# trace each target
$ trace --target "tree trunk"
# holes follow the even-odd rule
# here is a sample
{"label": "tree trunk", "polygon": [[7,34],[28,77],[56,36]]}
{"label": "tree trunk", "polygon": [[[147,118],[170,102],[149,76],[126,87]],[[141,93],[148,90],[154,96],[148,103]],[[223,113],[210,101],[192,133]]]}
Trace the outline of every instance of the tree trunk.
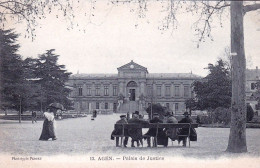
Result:
{"label": "tree trunk", "polygon": [[231,5],[230,9],[231,15],[231,52],[233,56],[232,59],[232,101],[231,108],[232,106],[231,119],[230,132],[227,150],[225,151],[237,153],[247,152],[246,137],[246,115],[245,92],[245,71],[246,67],[245,60],[244,43],[243,20],[243,1],[231,1]]}

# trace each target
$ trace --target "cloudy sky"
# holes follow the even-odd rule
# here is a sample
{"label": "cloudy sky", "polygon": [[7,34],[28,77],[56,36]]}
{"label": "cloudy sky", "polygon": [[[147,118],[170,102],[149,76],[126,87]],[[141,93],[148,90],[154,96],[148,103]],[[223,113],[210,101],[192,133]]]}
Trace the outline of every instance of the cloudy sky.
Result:
{"label": "cloudy sky", "polygon": [[[195,36],[195,31],[192,27],[196,17],[184,12],[179,12],[177,16],[178,22],[177,28],[164,31],[158,29],[162,24],[163,19],[166,15],[162,11],[161,4],[154,2],[149,3],[145,18],[138,18],[134,6],[123,4],[115,5],[107,4],[104,0],[95,5],[95,10],[90,13],[90,7],[88,3],[77,7],[75,13],[74,29],[68,30],[69,25],[64,18],[57,19],[55,13],[48,15],[46,19],[37,21],[40,25],[36,27],[36,38],[34,41],[24,37],[25,25],[22,23],[12,25],[17,33],[21,34],[18,41],[21,46],[19,53],[24,57],[35,57],[49,49],[56,49],[56,54],[60,55],[59,63],[66,65],[67,70],[73,73],[113,73],[117,73],[117,68],[131,61],[132,60],[137,63],[148,68],[149,73],[185,73],[192,72],[203,76],[207,74],[207,70],[204,69],[208,63],[215,63],[217,59],[222,55],[225,47],[229,46],[230,42],[230,25],[228,11],[223,18],[223,25],[221,28],[217,18],[213,18],[214,20],[212,33],[214,40],[208,39],[197,48],[197,36]],[[245,15],[244,23],[245,43],[246,57],[250,60],[249,67],[253,68],[260,65],[260,23],[259,19],[260,15],[255,12]]]}

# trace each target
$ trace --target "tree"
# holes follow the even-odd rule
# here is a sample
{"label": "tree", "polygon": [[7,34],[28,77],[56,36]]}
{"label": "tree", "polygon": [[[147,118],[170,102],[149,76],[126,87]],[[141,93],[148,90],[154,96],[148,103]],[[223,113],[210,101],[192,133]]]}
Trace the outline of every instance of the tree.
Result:
{"label": "tree", "polygon": [[56,17],[59,18],[59,16],[65,17],[66,19],[70,21],[70,26],[74,26],[72,21],[75,16],[73,13],[73,1],[71,0],[2,0],[0,3],[0,21],[1,23],[0,28],[5,28],[6,24],[7,23],[12,21],[15,22],[20,22],[24,21],[26,23],[27,27],[26,31],[27,35],[24,36],[27,37],[31,37],[33,40],[36,36],[34,32],[35,31],[35,27],[38,25],[37,20],[38,20],[46,18],[46,15],[51,13],[55,10]]}
{"label": "tree", "polygon": [[48,106],[50,103],[57,102],[63,104],[65,108],[69,108],[71,105],[70,99],[69,101],[68,96],[70,89],[66,88],[65,85],[69,77],[70,73],[65,70],[65,66],[57,64],[58,59],[59,55],[54,54],[55,49],[50,49],[45,53],[39,56],[35,65],[36,69],[35,70],[35,78],[40,79],[33,82],[41,86],[41,92],[42,104],[43,108]]}
{"label": "tree", "polygon": [[[194,27],[197,33],[198,37],[198,42],[203,42],[206,36],[213,40],[211,33],[213,18],[214,15],[220,19],[220,26],[223,12],[224,12],[225,8],[230,7],[231,35],[231,43],[232,67],[232,98],[231,107],[232,107],[230,132],[227,150],[225,151],[237,153],[247,152],[246,139],[246,115],[245,92],[245,77],[246,63],[244,45],[244,39],[243,20],[246,13],[260,9],[260,3],[258,2],[233,1],[229,2],[225,1],[202,1],[192,1],[187,5],[186,12],[199,13],[199,19],[195,22]],[[186,1],[177,1],[170,0],[167,7],[168,15],[165,17],[166,21],[164,22],[163,29],[168,29],[171,25],[175,28],[176,16],[177,10],[187,3]],[[146,11],[146,1],[139,1],[140,10]]]}
{"label": "tree", "polygon": [[198,105],[197,104],[196,100],[193,98],[189,98],[191,99],[186,99],[185,102],[186,109],[189,109],[190,114],[192,110],[196,110]]}
{"label": "tree", "polygon": [[17,53],[19,46],[16,42],[18,35],[16,34],[11,30],[1,30],[0,28],[0,43],[3,49],[4,50],[0,50],[0,84],[0,91],[1,89],[0,95],[1,109],[14,109],[19,110],[20,106],[19,105],[23,95],[23,90],[26,88],[23,86],[24,82],[22,68],[22,61],[21,56],[17,54]]}
{"label": "tree", "polygon": [[[153,104],[149,105],[149,106],[146,110],[146,111],[148,114],[151,119],[150,115],[151,116],[152,115],[151,112],[154,113],[158,113],[160,118],[164,118],[163,117],[166,113],[166,109],[159,103],[155,104]],[[152,111],[151,109],[152,107]]]}
{"label": "tree", "polygon": [[229,108],[231,104],[231,77],[230,79],[228,68],[221,59],[219,60],[218,60],[216,65],[210,64],[208,66],[209,74],[203,79],[199,81],[196,81],[192,84],[194,88],[195,97],[196,103],[194,102],[192,103],[193,107],[195,104],[196,108],[196,109],[205,110],[213,109],[213,110],[219,107]]}

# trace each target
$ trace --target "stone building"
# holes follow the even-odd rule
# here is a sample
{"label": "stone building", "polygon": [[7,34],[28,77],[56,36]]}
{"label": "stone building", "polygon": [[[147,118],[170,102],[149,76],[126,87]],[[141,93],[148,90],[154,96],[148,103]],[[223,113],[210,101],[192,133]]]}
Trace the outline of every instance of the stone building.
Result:
{"label": "stone building", "polygon": [[248,104],[249,102],[257,116],[259,113],[260,109],[259,109],[260,107],[257,106],[258,103],[255,97],[260,95],[256,95],[257,88],[257,84],[260,80],[260,72],[257,66],[256,69],[247,69],[246,72],[246,100]]}
{"label": "stone building", "polygon": [[74,109],[79,112],[90,112],[94,110],[100,111],[119,112],[125,113],[128,112],[133,112],[137,110],[144,113],[146,107],[148,107],[150,103],[158,103],[172,111],[177,115],[182,114],[185,109],[185,100],[193,97],[191,85],[194,80],[202,78],[200,76],[189,73],[148,73],[148,69],[144,67],[132,61],[118,68],[118,74],[75,74],[70,77],[68,84],[73,87],[70,97],[74,104]]}

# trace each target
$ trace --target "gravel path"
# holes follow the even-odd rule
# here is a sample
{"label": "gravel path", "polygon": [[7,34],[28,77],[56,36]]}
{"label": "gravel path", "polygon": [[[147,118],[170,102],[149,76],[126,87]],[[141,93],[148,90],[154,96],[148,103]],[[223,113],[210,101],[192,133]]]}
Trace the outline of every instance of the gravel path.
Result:
{"label": "gravel path", "polygon": [[[33,124],[29,121],[24,121],[20,124],[16,121],[0,120],[0,147],[1,151],[0,154],[17,155],[38,155],[45,156],[61,154],[70,155],[75,155],[79,154],[84,155],[91,155],[96,154],[109,155],[114,154],[112,156],[123,155],[168,156],[188,156],[198,158],[216,158],[226,156],[255,156],[260,157],[260,129],[247,129],[247,138],[248,154],[231,154],[224,152],[227,146],[229,131],[227,128],[197,128],[198,138],[198,142],[191,142],[191,148],[179,146],[177,142],[169,142],[169,147],[167,148],[162,147],[154,148],[115,148],[115,141],[110,140],[110,135],[113,129],[114,124],[119,117],[120,116],[116,114],[111,115],[99,115],[93,122],[90,118],[90,116],[83,118],[66,119],[57,121],[57,133],[58,141],[38,141],[42,129],[43,121]],[[143,133],[147,132],[144,128]],[[146,147],[146,140],[144,143]]]}

